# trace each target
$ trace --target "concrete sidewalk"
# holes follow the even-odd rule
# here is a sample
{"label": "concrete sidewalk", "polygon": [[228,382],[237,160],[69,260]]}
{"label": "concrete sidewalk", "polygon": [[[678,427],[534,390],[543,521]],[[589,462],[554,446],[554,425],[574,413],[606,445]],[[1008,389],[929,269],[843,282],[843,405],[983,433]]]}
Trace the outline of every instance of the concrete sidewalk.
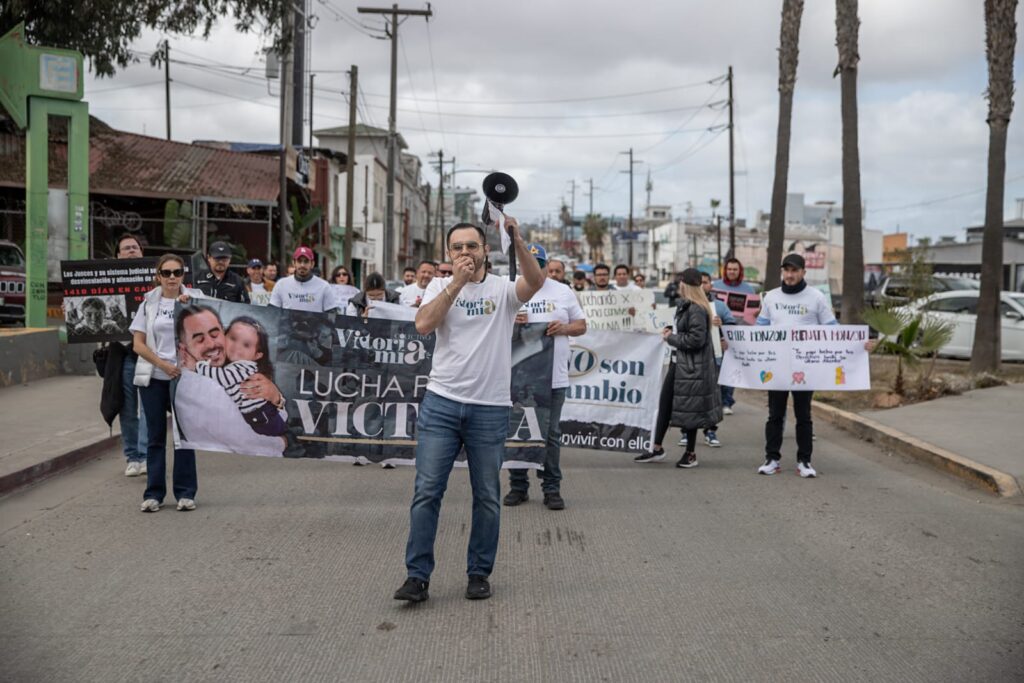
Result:
{"label": "concrete sidewalk", "polygon": [[857,415],[815,402],[815,414],[864,438],[869,439],[964,479],[973,481],[1003,496],[1019,496],[1024,486],[1024,423],[1020,416],[1024,402],[1024,383],[971,391],[958,396],[950,396],[926,402],[885,410],[865,411]]}
{"label": "concrete sidewalk", "polygon": [[115,419],[114,430],[108,429],[100,414],[99,407],[102,379],[94,374],[90,376],[64,375],[29,382],[0,389],[0,495],[90,459],[120,441],[119,424]]}

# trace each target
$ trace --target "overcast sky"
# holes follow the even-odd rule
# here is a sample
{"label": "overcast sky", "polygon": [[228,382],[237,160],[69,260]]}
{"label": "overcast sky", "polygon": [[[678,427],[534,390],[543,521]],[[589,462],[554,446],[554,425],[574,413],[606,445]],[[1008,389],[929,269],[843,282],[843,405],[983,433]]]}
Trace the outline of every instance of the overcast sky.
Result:
{"label": "overcast sky", "polygon": [[[769,209],[775,156],[780,0],[703,0],[611,2],[607,0],[438,0],[431,22],[409,17],[399,28],[398,126],[413,152],[426,161],[441,148],[463,169],[499,168],[515,175],[522,191],[509,212],[529,221],[556,215],[575,178],[577,214],[587,210],[586,183],[593,177],[595,212],[624,215],[628,210],[627,148],[635,149],[635,214],[642,214],[648,171],[653,181],[652,204],[669,204],[680,217],[691,202],[697,216],[709,215],[709,199],[728,200],[728,134],[713,128],[726,122],[726,88],[715,81],[732,65],[736,79],[736,216],[753,220],[757,211]],[[861,172],[866,227],[921,236],[962,235],[963,226],[983,223],[988,141],[983,3],[961,0],[862,0],[859,79]],[[276,143],[278,136],[278,83],[264,80],[263,36],[237,33],[224,21],[209,40],[170,36],[172,58],[206,65],[172,64],[172,131],[175,140],[216,139]],[[794,111],[789,191],[805,193],[807,201],[842,200],[839,80],[831,78],[836,63],[834,2],[808,0],[804,13]],[[317,71],[314,128],[347,124],[347,68],[359,66],[362,121],[386,128],[390,43],[369,36],[383,21],[356,13],[356,1],[311,0],[316,23],[312,33],[312,70]],[[146,59],[108,79],[87,78],[86,93],[92,113],[116,128],[158,136],[165,135],[163,76]],[[1024,196],[1024,114],[1019,95],[1007,149],[1006,218],[1015,216],[1015,198]],[[163,36],[148,32],[133,47],[144,55],[154,51]],[[1024,70],[1019,40],[1014,72],[1019,80]],[[458,184],[478,185],[482,174],[465,174]],[[428,165],[426,179],[436,185],[436,172]],[[249,72],[216,66],[252,67]]]}

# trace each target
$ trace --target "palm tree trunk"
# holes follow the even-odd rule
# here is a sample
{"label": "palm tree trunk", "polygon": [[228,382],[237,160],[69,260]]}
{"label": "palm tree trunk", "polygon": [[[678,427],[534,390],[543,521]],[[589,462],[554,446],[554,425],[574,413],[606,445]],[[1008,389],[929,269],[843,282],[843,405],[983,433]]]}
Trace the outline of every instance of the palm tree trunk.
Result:
{"label": "palm tree trunk", "polygon": [[971,372],[998,372],[1001,359],[1001,342],[1000,293],[1002,289],[1003,233],[1003,204],[1004,200],[1007,132],[1013,106],[1013,63],[1016,39],[1015,15],[1017,0],[985,0],[986,48],[989,70],[989,85],[987,95],[989,102],[988,124],[990,128],[988,159],[988,170],[983,241],[980,290],[971,363]]}
{"label": "palm tree trunk", "polygon": [[858,0],[837,0],[836,11],[837,44],[839,55],[839,61],[836,71],[840,76],[841,89],[842,144],[843,218],[843,250],[842,306],[841,319],[844,324],[862,324],[864,292],[863,278],[864,270],[858,128],[857,79],[859,56],[858,47],[859,19],[857,15]]}
{"label": "palm tree trunk", "polygon": [[779,56],[779,112],[775,168],[771,205],[767,259],[764,281],[766,290],[776,287],[780,284],[780,267],[785,236],[785,210],[788,179],[793,97],[799,53],[799,32],[802,15],[804,0],[783,0]]}

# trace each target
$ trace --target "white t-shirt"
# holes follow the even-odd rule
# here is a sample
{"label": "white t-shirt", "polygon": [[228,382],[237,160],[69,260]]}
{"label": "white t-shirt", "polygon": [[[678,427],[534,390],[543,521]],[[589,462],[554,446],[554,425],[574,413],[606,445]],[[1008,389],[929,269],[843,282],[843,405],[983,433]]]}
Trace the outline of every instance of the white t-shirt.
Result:
{"label": "white t-shirt", "polygon": [[[436,331],[436,344],[427,389],[448,399],[465,403],[501,406],[511,406],[510,392],[511,376],[511,340],[515,317],[522,303],[517,297],[514,282],[488,274],[481,283],[466,283]],[[453,281],[452,277],[434,278],[427,288],[421,305],[427,304],[442,294],[442,290]]]}
{"label": "white t-shirt", "polygon": [[292,276],[288,276],[275,283],[270,299],[270,305],[286,309],[319,312],[330,311],[337,307],[334,294],[329,284],[321,278],[315,276],[305,282],[300,282]]}
{"label": "white t-shirt", "polygon": [[[177,358],[174,328],[174,310],[177,299],[173,298],[160,297],[158,310],[153,327],[153,345],[159,358],[177,366]],[[137,310],[129,329],[129,331],[147,333],[146,324],[146,301]],[[157,379],[166,380],[172,379],[158,367],[154,366],[152,376]]]}
{"label": "white t-shirt", "polygon": [[634,282],[630,281],[626,285],[621,287],[613,282],[612,285],[613,288],[619,290],[636,290],[641,288]]}
{"label": "white t-shirt", "polygon": [[[267,436],[259,434],[252,429],[236,405],[221,386],[214,380],[189,371],[184,371],[179,379],[174,402],[175,424],[175,442],[177,447],[265,456],[281,456],[284,449],[284,443],[280,436]],[[283,419],[287,422],[287,413],[279,411]]]}
{"label": "white t-shirt", "polygon": [[250,297],[250,301],[252,305],[267,306],[270,300],[271,293],[266,290],[264,283],[250,283],[251,289],[249,293]]}
{"label": "white t-shirt", "polygon": [[[558,321],[564,323],[585,319],[585,315],[570,287],[546,277],[544,284],[531,300],[522,306],[522,310],[527,313],[527,323]],[[563,388],[569,386],[568,369],[570,358],[570,345],[568,337],[564,335],[554,336],[552,384],[553,389]]]}
{"label": "white t-shirt", "polygon": [[836,324],[836,320],[829,301],[822,291],[807,285],[802,291],[795,294],[786,294],[779,288],[771,290],[762,296],[762,308],[755,322],[759,325],[784,326],[788,327],[795,326]]}
{"label": "white t-shirt", "polygon": [[417,304],[417,299],[422,299],[426,291],[426,288],[420,288],[417,283],[413,283],[404,287],[401,291],[399,301],[402,305],[415,307]]}

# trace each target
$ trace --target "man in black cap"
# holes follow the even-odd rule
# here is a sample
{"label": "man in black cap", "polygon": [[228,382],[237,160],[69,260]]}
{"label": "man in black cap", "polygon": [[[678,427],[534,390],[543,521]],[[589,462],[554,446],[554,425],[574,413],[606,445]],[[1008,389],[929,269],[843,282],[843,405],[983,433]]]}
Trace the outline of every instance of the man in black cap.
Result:
{"label": "man in black cap", "polygon": [[197,279],[195,286],[210,298],[249,304],[250,300],[245,283],[242,277],[228,269],[232,254],[229,245],[222,241],[218,241],[211,244],[208,249],[207,260],[210,271]]}
{"label": "man in black cap", "polygon": [[[838,324],[827,297],[821,290],[807,286],[805,279],[805,261],[799,254],[790,253],[782,261],[781,286],[762,295],[762,306],[756,321],[756,325],[789,327]],[[757,469],[759,474],[772,475],[780,471],[781,450],[788,398],[792,393],[796,425],[798,473],[803,478],[815,478],[818,472],[810,465],[813,446],[813,426],[811,413],[812,391],[795,391],[769,390],[768,396],[769,415],[765,430],[765,463]],[[875,340],[870,340],[864,344],[869,352],[875,347]]]}

